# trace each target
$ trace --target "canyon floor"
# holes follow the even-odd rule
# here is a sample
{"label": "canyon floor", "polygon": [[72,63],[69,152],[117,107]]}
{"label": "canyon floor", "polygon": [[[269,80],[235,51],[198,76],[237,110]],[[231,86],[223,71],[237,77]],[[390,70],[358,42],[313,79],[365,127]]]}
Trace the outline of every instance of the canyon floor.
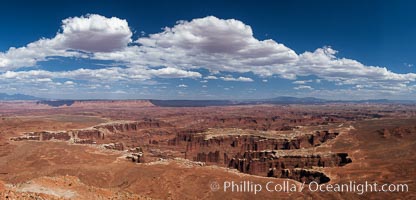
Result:
{"label": "canyon floor", "polygon": [[[415,167],[416,163],[416,106],[393,104],[331,104],[309,105],[250,105],[194,107],[160,107],[144,101],[81,101],[57,107],[32,101],[11,101],[0,102],[0,199],[7,199],[416,199]],[[319,185],[357,183],[367,182],[383,184],[406,184],[409,188],[404,192],[360,192],[355,191],[331,192],[312,191],[305,187],[302,191],[268,191],[263,187],[270,183],[285,183],[301,188],[303,184],[315,183]],[[249,187],[239,191],[224,188],[224,182],[232,182],[237,184],[244,183],[263,185],[262,191],[255,193]]]}

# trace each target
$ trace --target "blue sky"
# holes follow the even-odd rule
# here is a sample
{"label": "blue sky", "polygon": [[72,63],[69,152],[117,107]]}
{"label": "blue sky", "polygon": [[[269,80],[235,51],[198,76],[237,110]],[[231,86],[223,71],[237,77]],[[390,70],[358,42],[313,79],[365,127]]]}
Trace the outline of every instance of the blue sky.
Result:
{"label": "blue sky", "polygon": [[4,27],[0,32],[0,92],[11,93],[21,93],[50,98],[102,99],[145,99],[149,98],[166,99],[253,99],[279,96],[318,97],[330,99],[363,99],[378,98],[401,99],[416,99],[416,56],[416,23],[416,4],[411,1],[243,1],[236,2],[210,1],[206,2],[177,1],[140,2],[136,1],[46,1],[26,2],[2,2],[0,9],[0,24]]}

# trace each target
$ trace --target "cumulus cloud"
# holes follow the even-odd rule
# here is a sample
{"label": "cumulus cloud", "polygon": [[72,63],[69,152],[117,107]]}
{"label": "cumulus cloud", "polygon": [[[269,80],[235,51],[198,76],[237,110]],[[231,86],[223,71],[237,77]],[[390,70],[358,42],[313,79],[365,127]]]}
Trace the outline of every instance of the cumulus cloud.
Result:
{"label": "cumulus cloud", "polygon": [[310,90],[314,89],[310,86],[306,85],[300,85],[296,87],[294,87],[295,90],[299,90],[304,89]]}
{"label": "cumulus cloud", "polygon": [[300,80],[292,82],[294,84],[303,84],[308,83],[313,81],[311,80]]}
{"label": "cumulus cloud", "polygon": [[68,18],[62,21],[62,33],[58,33],[55,38],[57,47],[61,46],[61,48],[78,50],[90,52],[109,52],[125,48],[131,41],[132,33],[128,25],[127,21],[115,17],[107,18],[100,15],[93,14],[85,16]]}
{"label": "cumulus cloud", "polygon": [[250,78],[246,77],[241,77],[241,76],[237,78],[235,78],[231,76],[226,76],[224,77],[220,77],[222,80],[227,81],[232,81],[247,82],[253,82],[254,80]]}
{"label": "cumulus cloud", "polygon": [[35,80],[38,82],[52,82],[52,79],[48,78],[40,78]]}
{"label": "cumulus cloud", "polygon": [[329,47],[326,47],[317,49],[313,52],[306,52],[299,55],[299,61],[287,72],[295,74],[298,76],[306,76],[313,75],[325,80],[333,82],[339,85],[350,85],[363,84],[379,86],[387,86],[392,84],[396,85],[401,84],[407,84],[416,80],[416,74],[412,73],[402,74],[392,72],[385,67],[371,66],[367,66],[355,60],[344,58],[338,58],[334,55],[338,52]]}
{"label": "cumulus cloud", "polygon": [[[365,85],[364,89],[387,90],[392,91],[405,88],[409,88],[416,79],[416,74],[412,73],[401,74],[390,71],[385,67],[366,65],[356,60],[336,57],[337,51],[329,47],[318,48],[314,51],[308,51],[299,54],[282,44],[270,39],[266,40],[260,40],[255,38],[251,27],[236,19],[222,19],[212,16],[185,21],[179,21],[172,27],[166,27],[159,33],[141,35],[138,39],[133,40],[131,31],[126,20],[115,17],[108,18],[103,16],[92,14],[79,17],[73,17],[62,20],[62,26],[54,38],[43,38],[19,48],[12,47],[8,50],[0,53],[0,78],[11,81],[19,81],[50,82],[57,78],[65,78],[74,80],[85,80],[89,82],[110,81],[142,81],[151,79],[155,77],[166,78],[202,78],[207,80],[216,79],[227,81],[253,82],[252,78],[240,76],[236,77],[219,75],[229,72],[238,73],[251,73],[259,76],[264,79],[273,76],[278,76],[284,79],[293,80],[293,84],[298,84],[297,89],[314,89],[304,84],[311,81],[295,80],[299,77],[315,76],[317,84],[322,80],[341,85],[350,85],[357,89]],[[108,60],[122,64],[125,68],[110,66],[100,69],[78,69],[70,71],[53,72],[44,70],[14,71],[19,68],[36,66],[38,62],[47,60],[51,57],[78,57],[90,59]],[[203,77],[201,73],[192,70],[202,68],[216,74]]]}
{"label": "cumulus cloud", "polygon": [[64,84],[67,85],[73,85],[76,84],[72,81],[65,81]]}
{"label": "cumulus cloud", "polygon": [[199,72],[187,71],[175,68],[167,67],[168,68],[156,69],[158,70],[152,69],[148,70],[150,74],[151,74],[158,77],[165,78],[201,78],[202,76]]}
{"label": "cumulus cloud", "polygon": [[74,56],[80,56],[80,52],[70,51],[66,51],[61,49],[57,49],[53,48],[54,44],[50,39],[42,39],[35,42],[28,44],[27,46],[18,48],[12,47],[5,53],[0,53],[0,71],[15,69],[23,67],[30,67],[35,66],[38,62],[47,60],[48,57],[57,56],[69,57]]}
{"label": "cumulus cloud", "polygon": [[125,91],[119,90],[117,90],[111,93],[118,94],[127,94],[127,92]]}
{"label": "cumulus cloud", "polygon": [[5,53],[0,53],[0,69],[13,69],[23,67],[30,67],[36,65],[37,62],[46,60],[50,57],[56,56],[67,57],[86,57],[87,55],[79,51],[90,52],[108,52],[124,49],[131,40],[132,33],[126,20],[122,20],[116,17],[108,18],[94,14],[84,16],[69,18],[62,20],[62,31],[58,32],[54,38],[49,39],[43,38],[37,41],[30,43],[23,47],[18,48],[12,47]]}
{"label": "cumulus cloud", "polygon": [[205,77],[204,78],[204,79],[213,80],[219,79],[215,76],[210,75]]}
{"label": "cumulus cloud", "polygon": [[[80,81],[102,82],[103,81],[107,82],[124,81],[131,81],[138,80],[142,81],[154,78],[154,77],[167,78],[199,78],[203,75],[197,72],[188,71],[177,69],[166,68],[156,69],[148,69],[139,67],[135,68],[130,68],[110,67],[112,68],[92,69],[87,69],[81,68],[76,70],[68,71],[58,71],[54,72],[43,70],[16,71],[8,71],[0,75],[0,79],[8,80],[12,81],[27,80],[35,78],[38,80],[48,80],[62,78],[67,78]],[[74,81],[68,81],[72,83]]]}
{"label": "cumulus cloud", "polygon": [[416,77],[416,74],[411,73],[405,74],[399,74],[389,71],[386,67],[367,66],[355,60],[344,58],[338,58],[334,55],[338,52],[329,47],[322,48],[319,48],[313,52],[305,52],[299,56],[299,61],[292,70],[299,76],[315,75],[324,78],[328,80],[339,81],[350,83],[362,80],[395,81],[415,81]]}
{"label": "cumulus cloud", "polygon": [[166,78],[201,78],[201,73],[176,68],[168,67],[157,69],[152,69],[145,66],[132,64],[135,62],[128,62],[129,68],[110,67],[99,69],[86,69],[82,68],[70,71],[53,72],[42,70],[33,70],[16,72],[11,70],[17,68],[30,66],[34,66],[40,61],[45,61],[52,57],[79,57],[88,58],[94,54],[116,52],[121,52],[125,56],[123,62],[127,62],[135,59],[135,54],[128,55],[125,49],[131,41],[132,33],[128,25],[127,21],[115,17],[107,18],[103,16],[93,14],[79,17],[73,17],[62,20],[62,30],[58,32],[54,38],[49,39],[43,38],[37,41],[31,43],[24,47],[16,48],[12,47],[6,53],[0,53],[0,70],[7,70],[0,77],[24,81],[24,79],[38,79],[38,82],[48,80],[52,78],[67,78],[75,80],[98,81],[145,80],[155,77]]}
{"label": "cumulus cloud", "polygon": [[254,37],[251,27],[238,20],[232,19],[224,20],[211,16],[203,18],[195,19],[191,21],[180,21],[172,28],[166,27],[163,32],[149,35],[149,37],[144,37],[140,38],[135,42],[141,45],[140,49],[145,51],[148,56],[152,55],[152,62],[186,68],[204,67],[212,71],[252,72],[257,74],[268,75],[267,65],[283,65],[291,63],[297,60],[297,54],[292,50],[287,47],[272,40],[268,40],[260,41]]}

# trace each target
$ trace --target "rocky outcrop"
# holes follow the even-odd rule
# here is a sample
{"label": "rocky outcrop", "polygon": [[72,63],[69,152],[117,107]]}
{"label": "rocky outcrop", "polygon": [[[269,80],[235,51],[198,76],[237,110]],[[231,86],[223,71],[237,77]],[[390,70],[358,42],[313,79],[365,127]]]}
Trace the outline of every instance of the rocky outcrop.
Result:
{"label": "rocky outcrop", "polygon": [[285,176],[281,176],[281,178],[289,178],[304,183],[309,183],[313,181],[317,182],[319,184],[326,183],[330,181],[330,178],[327,176],[322,172],[314,170],[309,169],[305,169],[297,168],[296,169],[290,170],[284,170],[286,171]]}
{"label": "rocky outcrop", "polygon": [[150,119],[145,119],[141,121],[119,121],[108,123],[100,124],[96,126],[88,128],[65,131],[50,131],[32,132],[26,133],[19,137],[10,138],[13,140],[17,141],[26,140],[36,140],[43,141],[55,139],[56,140],[69,141],[73,141],[74,143],[91,144],[98,140],[104,140],[107,135],[113,135],[119,133],[127,132],[131,132],[137,131],[141,129],[152,128],[171,127],[172,125],[161,121]]}
{"label": "rocky outcrop", "polygon": [[39,134],[32,133],[28,133],[26,134],[18,137],[14,137],[10,138],[10,140],[17,141],[31,140],[35,140],[39,141],[40,139],[40,138]]}
{"label": "rocky outcrop", "polygon": [[123,143],[111,143],[107,144],[104,144],[103,147],[107,149],[122,151],[124,150],[124,146]]}
{"label": "rocky outcrop", "polygon": [[73,139],[73,143],[80,144],[96,144],[96,141],[92,139]]}
{"label": "rocky outcrop", "polygon": [[84,129],[69,131],[67,132],[70,136],[76,140],[90,140],[94,141],[95,140],[104,139],[105,135],[105,133],[97,129],[93,128],[87,128],[89,129]]}
{"label": "rocky outcrop", "polygon": [[132,148],[128,150],[131,153],[125,157],[133,162],[139,163],[143,163],[144,162],[143,157],[144,154],[142,148],[140,147],[135,147],[137,148]]}
{"label": "rocky outcrop", "polygon": [[386,129],[388,128],[384,128],[377,131],[380,136],[386,139],[393,138],[402,138],[407,136],[413,133],[416,133],[416,126],[414,127],[397,127]]}
{"label": "rocky outcrop", "polygon": [[231,159],[228,167],[237,169],[242,172],[262,176],[285,178],[292,178],[299,181],[306,173],[298,175],[295,169],[311,169],[314,167],[333,167],[346,165],[351,162],[351,160],[346,153],[327,154],[319,155],[321,154],[303,155],[287,155],[279,156],[277,152],[273,151],[263,151],[259,152],[247,152],[242,155],[240,154]]}
{"label": "rocky outcrop", "polygon": [[65,131],[59,132],[50,132],[42,131],[44,132],[40,132],[40,139],[41,141],[48,140],[53,140],[51,139],[60,140],[69,140],[70,138],[70,137]]}
{"label": "rocky outcrop", "polygon": [[64,131],[56,132],[40,131],[42,132],[30,132],[25,134],[25,135],[18,137],[11,138],[11,140],[19,141],[24,140],[37,140],[41,141],[48,140],[68,140],[71,138],[68,133]]}
{"label": "rocky outcrop", "polygon": [[248,116],[242,117],[238,117],[232,116],[230,117],[206,117],[203,119],[203,123],[199,123],[197,126],[209,128],[235,128],[256,130],[263,131],[272,131],[295,130],[297,126],[314,125],[322,125],[330,123],[345,121],[336,117],[328,116],[309,116],[306,118],[294,118],[296,119],[288,118],[284,118],[280,116],[254,117]]}
{"label": "rocky outcrop", "polygon": [[107,123],[101,124],[93,127],[94,129],[102,131],[108,131],[112,133],[125,132],[132,131],[136,131],[140,129],[153,128],[172,127],[172,125],[168,123],[162,121],[151,119],[145,119],[141,121],[124,121]]}
{"label": "rocky outcrop", "polygon": [[[232,134],[211,135],[202,133],[178,133],[176,138],[169,141],[169,145],[184,146],[185,158],[195,161],[208,163],[237,169],[241,172],[261,176],[283,178],[289,178],[304,182],[308,182],[315,181],[319,183],[329,182],[329,178],[321,172],[312,170],[317,167],[335,167],[345,165],[352,162],[347,153],[313,154],[301,150],[318,146],[338,136],[338,132],[330,131],[316,131],[312,133],[279,135],[274,137],[257,135],[245,134],[240,135]],[[282,153],[289,151],[293,153]]]}
{"label": "rocky outcrop", "polygon": [[186,158],[196,161],[209,162],[215,162],[221,164],[227,165],[231,158],[238,154],[243,154],[248,151],[277,150],[283,150],[307,148],[317,146],[327,141],[327,140],[335,138],[338,134],[337,132],[321,131],[317,131],[310,134],[305,134],[293,137],[294,138],[270,138],[261,136],[249,135],[227,135],[217,136],[207,139],[205,134],[183,133],[178,133],[176,138],[169,141],[169,145],[186,146]]}

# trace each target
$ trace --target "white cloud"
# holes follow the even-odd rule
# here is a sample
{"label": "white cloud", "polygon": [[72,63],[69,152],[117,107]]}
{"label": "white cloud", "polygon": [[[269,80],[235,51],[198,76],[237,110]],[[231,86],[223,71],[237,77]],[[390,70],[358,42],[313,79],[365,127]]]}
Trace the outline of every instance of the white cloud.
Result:
{"label": "white cloud", "polygon": [[39,78],[35,80],[38,82],[52,82],[52,79],[48,78]]}
{"label": "white cloud", "polygon": [[215,76],[210,75],[203,78],[209,80],[214,80],[219,79]]}
{"label": "white cloud", "polygon": [[297,54],[292,50],[283,45],[271,40],[260,41],[254,38],[251,27],[235,19],[223,20],[209,15],[209,17],[195,19],[191,21],[180,21],[172,28],[165,28],[162,33],[152,34],[147,37],[139,38],[136,42],[143,46],[139,49],[146,52],[144,56],[151,62],[160,64],[185,68],[197,68],[204,67],[211,71],[250,72],[263,75],[270,74],[269,66],[274,65],[282,65],[289,64],[297,60]]}
{"label": "white cloud", "polygon": [[175,68],[168,67],[166,68],[158,69],[156,70],[152,69],[148,70],[152,75],[163,78],[201,78],[202,76],[199,72],[187,71]]}
{"label": "white cloud", "polygon": [[107,52],[124,49],[131,40],[132,33],[128,25],[126,20],[122,20],[116,17],[108,18],[98,15],[93,14],[84,16],[69,18],[62,20],[62,31],[57,33],[55,37],[51,39],[43,38],[37,41],[28,44],[27,46],[18,48],[12,47],[5,53],[0,53],[0,70],[5,70],[14,69],[22,67],[30,67],[36,65],[37,62],[44,61],[53,56],[70,57],[87,57],[87,55],[78,51],[95,52]]}
{"label": "white cloud", "polygon": [[[108,18],[100,15],[87,15],[85,16],[68,18],[63,20],[61,30],[52,38],[43,38],[19,48],[11,47],[7,52],[0,52],[0,72],[0,77],[7,81],[28,82],[51,82],[55,78],[66,78],[74,81],[83,80],[90,82],[99,82],[104,80],[109,82],[126,81],[150,81],[153,77],[168,78],[202,78],[202,74],[191,70],[202,68],[206,69],[212,74],[219,74],[223,72],[245,73],[250,72],[263,78],[276,75],[285,79],[294,80],[293,84],[299,84],[298,89],[309,89],[304,84],[310,81],[295,80],[299,77],[315,76],[317,83],[324,80],[340,85],[365,85],[367,89],[395,91],[399,88],[408,88],[416,79],[416,74],[412,73],[401,74],[393,72],[384,67],[365,65],[356,60],[336,57],[337,51],[329,47],[319,48],[312,52],[297,53],[284,45],[272,40],[259,40],[255,38],[251,27],[236,19],[220,19],[212,16],[186,21],[179,21],[174,27],[166,27],[162,32],[148,35],[143,35],[133,43],[132,33],[126,20],[115,17]],[[101,69],[81,69],[53,72],[44,70],[12,71],[18,68],[36,66],[38,62],[47,60],[51,57],[80,57],[90,59],[108,60],[116,62],[126,67],[109,66]],[[253,82],[252,78],[223,76],[219,78],[225,81],[234,81]],[[218,79],[217,75],[204,76],[205,80]],[[163,68],[155,69],[151,66],[160,66]]]}
{"label": "white cloud", "polygon": [[313,81],[311,80],[300,80],[292,82],[294,84],[305,84]]}
{"label": "white cloud", "polygon": [[155,77],[168,78],[200,78],[201,74],[197,72],[187,71],[179,69],[172,68],[150,69],[135,67],[130,68],[110,67],[112,68],[92,69],[80,69],[69,71],[60,71],[54,72],[43,70],[36,70],[13,72],[15,71],[8,71],[0,75],[0,79],[3,79],[11,81],[23,82],[27,80],[35,78],[40,81],[44,81],[59,78],[64,78],[76,80],[80,80],[92,82],[100,82],[104,81],[108,82],[127,81],[143,81],[151,79]]}
{"label": "white cloud", "polygon": [[338,52],[330,47],[319,48],[313,52],[306,52],[298,55],[292,50],[283,45],[271,40],[260,41],[254,38],[250,27],[237,20],[223,20],[213,17],[207,17],[190,21],[181,21],[174,27],[165,29],[162,33],[155,34],[136,40],[142,45],[142,50],[150,49],[151,55],[157,55],[158,59],[149,59],[156,63],[164,59],[159,64],[171,65],[183,68],[205,68],[211,71],[240,72],[250,72],[262,76],[278,75],[285,79],[293,80],[300,76],[314,75],[319,78],[338,83],[351,85],[364,82],[376,82],[382,84],[386,82],[395,82],[404,83],[416,80],[416,74],[411,73],[405,74],[398,74],[390,71],[383,67],[367,66],[355,60],[344,58],[338,58],[334,55]]}
{"label": "white cloud", "polygon": [[351,59],[341,58],[336,58],[335,55],[336,51],[329,47],[317,49],[315,52],[306,52],[300,55],[299,62],[295,68],[298,76],[315,75],[331,81],[339,81],[348,83],[362,80],[393,81],[414,81],[416,78],[416,74],[408,73],[410,74],[398,74],[390,71],[383,67],[366,66],[359,62]]}
{"label": "white cloud", "polygon": [[241,77],[241,76],[237,78],[236,78],[229,76],[224,76],[226,77],[221,77],[219,78],[225,81],[232,81],[247,82],[253,82],[254,80],[250,78],[246,77]]}
{"label": "white cloud", "polygon": [[132,33],[128,25],[127,21],[114,17],[108,18],[94,14],[89,15],[64,19],[62,22],[62,33],[58,33],[54,40],[56,40],[57,45],[61,45],[65,49],[69,49],[80,50],[90,52],[109,52],[125,48],[131,41]]}
{"label": "white cloud", "polygon": [[293,88],[296,90],[306,89],[310,90],[314,89],[310,86],[306,85],[300,85],[298,86]]}
{"label": "white cloud", "polygon": [[76,84],[72,81],[65,81],[64,84],[67,85],[73,85]]}
{"label": "white cloud", "polygon": [[180,84],[179,86],[178,84],[178,87],[183,88],[189,87],[188,86],[184,84]]}
{"label": "white cloud", "polygon": [[127,92],[125,91],[119,90],[117,90],[111,93],[118,94],[127,94]]}

